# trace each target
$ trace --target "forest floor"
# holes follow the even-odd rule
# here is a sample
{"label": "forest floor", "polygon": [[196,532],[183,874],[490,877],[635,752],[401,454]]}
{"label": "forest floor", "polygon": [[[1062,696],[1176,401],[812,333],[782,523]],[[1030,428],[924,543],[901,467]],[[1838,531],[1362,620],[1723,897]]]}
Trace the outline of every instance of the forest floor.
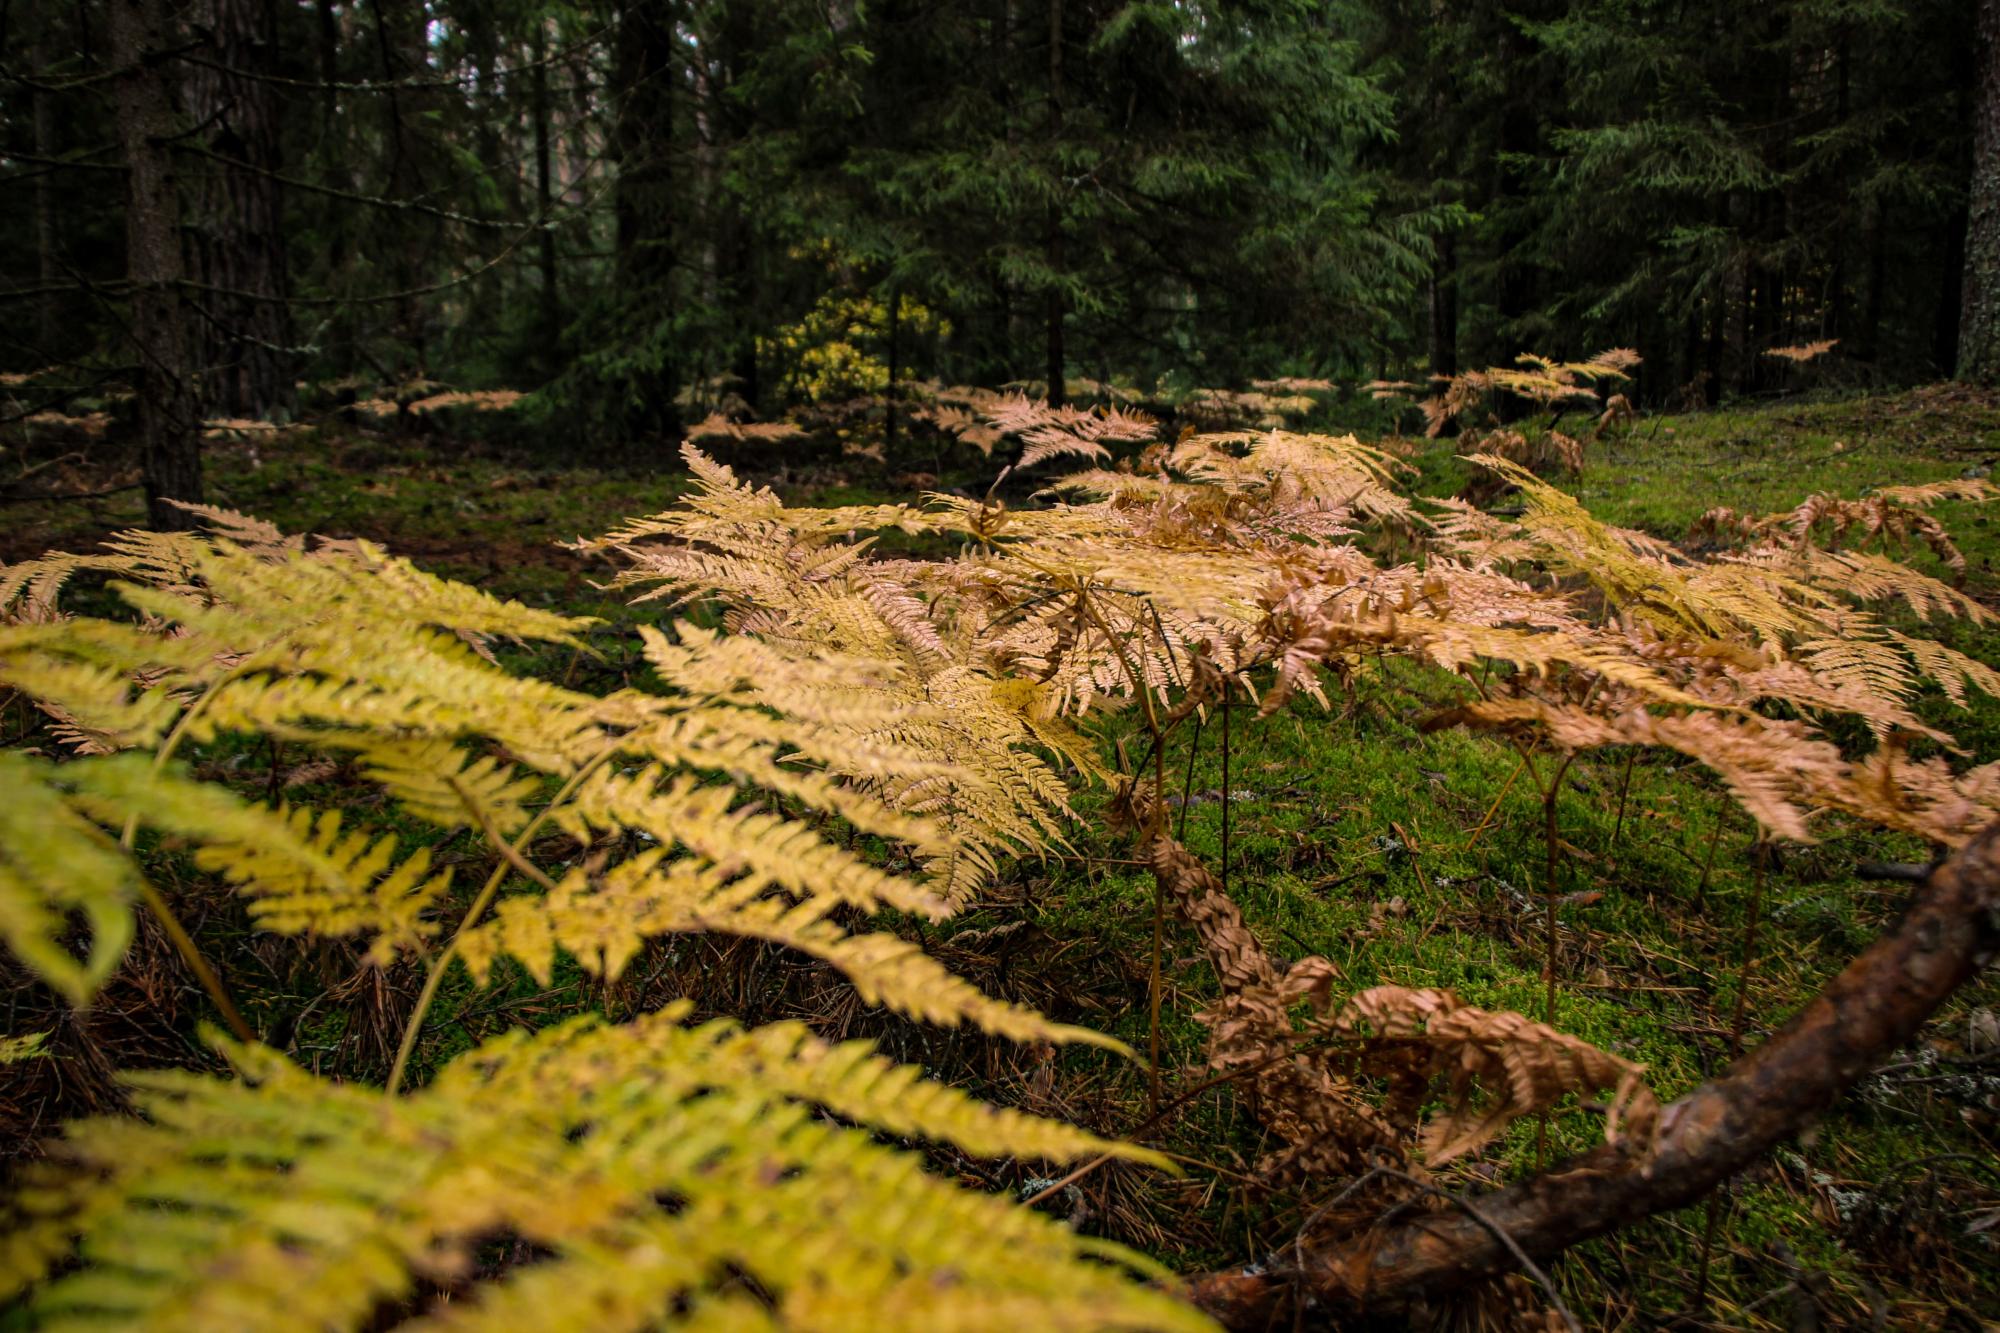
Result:
{"label": "forest floor", "polygon": [[[1210,723],[1186,769],[1185,841],[1226,876],[1250,923],[1277,957],[1328,956],[1356,989],[1381,982],[1451,988],[1470,1003],[1544,1016],[1542,795],[1556,765],[1492,739],[1418,725],[1451,698],[1440,679],[1392,662],[1325,710],[1300,702],[1259,724],[1248,709]],[[1585,1328],[1990,1327],[2000,1312],[2000,979],[1990,973],[1823,1121],[1738,1181],[1716,1205],[1650,1221],[1564,1256],[1552,1277]],[[1786,847],[1760,871],[1748,823],[1703,771],[1652,755],[1597,752],[1563,770],[1556,797],[1561,844],[1558,1027],[1647,1064],[1663,1099],[1684,1091],[1765,1035],[1896,915],[1906,886],[1855,878],[1861,861],[1927,859],[1923,846],[1832,823],[1818,844]],[[319,433],[211,452],[210,499],[296,530],[366,537],[433,570],[526,602],[605,616],[607,645],[619,626],[667,614],[595,587],[610,574],[556,544],[669,506],[685,485],[676,460],[608,468],[538,465],[526,454],[430,436],[409,440]],[[1213,988],[1190,936],[1168,933],[1163,1114],[1153,1115],[1146,1073],[1109,1058],[936,1038],[858,1012],[826,989],[759,999],[741,950],[699,955],[730,979],[714,1005],[757,1019],[806,1008],[986,1095],[1163,1146],[1188,1164],[1180,1180],[1114,1165],[1054,1192],[1039,1205],[1152,1251],[1185,1272],[1282,1248],[1322,1200],[1244,1188],[1260,1147],[1254,1119],[1225,1089],[1203,1090],[1202,1031],[1191,1019]],[[1677,541],[1709,506],[1785,510],[1809,493],[1981,474],[2000,460],[2000,398],[1940,385],[1905,393],[1645,418],[1593,446],[1574,489],[1599,516]],[[1021,864],[927,944],[977,984],[1145,1045],[1153,885],[1115,833],[1081,832],[1071,857]],[[494,992],[446,994],[426,1065],[507,1026],[587,1004],[651,1005],[652,976],[604,991],[572,972],[550,993],[517,976]],[[0,560],[83,545],[141,518],[136,493],[6,508]],[[838,460],[763,476],[753,460],[723,456],[791,501],[826,504],[978,479],[854,471]],[[1447,1184],[1507,1179],[1602,1135],[1601,1107],[1553,1118],[1544,1148],[1531,1122],[1476,1159],[1446,1169]],[[1966,551],[1973,594],[2000,599],[2000,527],[1972,506],[1939,511]],[[356,1025],[294,1012],[281,1024],[298,1058],[355,1068]],[[2000,701],[1978,700],[1951,724],[1978,762],[2000,758]],[[1470,477],[1447,442],[1417,442],[1422,491],[1447,495]],[[953,1163],[968,1180],[1033,1194],[1043,1185],[1011,1165]],[[1945,641],[2000,663],[2000,632],[1957,626]],[[1088,831],[1104,794],[1086,790],[1076,802]],[[1127,725],[1115,715],[1096,724],[1114,746]],[[623,671],[615,651],[585,674]]]}

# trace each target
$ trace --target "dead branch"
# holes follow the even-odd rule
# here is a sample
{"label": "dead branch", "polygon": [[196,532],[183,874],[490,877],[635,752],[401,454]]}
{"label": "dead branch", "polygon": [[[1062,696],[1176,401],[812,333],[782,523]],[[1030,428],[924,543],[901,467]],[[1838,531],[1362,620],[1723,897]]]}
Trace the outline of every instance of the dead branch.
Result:
{"label": "dead branch", "polygon": [[1188,1297],[1230,1329],[1265,1329],[1295,1299],[1328,1308],[1382,1308],[1512,1270],[1526,1257],[1545,1257],[1635,1221],[1697,1201],[1801,1128],[1911,1038],[1938,1006],[2000,951],[2000,823],[1995,823],[1933,871],[1901,921],[1862,953],[1781,1030],[1722,1074],[1664,1109],[1651,1151],[1643,1152],[1629,1140],[1606,1145],[1519,1185],[1473,1198],[1478,1216],[1464,1209],[1399,1221],[1388,1228],[1289,1247],[1280,1267],[1208,1274],[1189,1283]]}

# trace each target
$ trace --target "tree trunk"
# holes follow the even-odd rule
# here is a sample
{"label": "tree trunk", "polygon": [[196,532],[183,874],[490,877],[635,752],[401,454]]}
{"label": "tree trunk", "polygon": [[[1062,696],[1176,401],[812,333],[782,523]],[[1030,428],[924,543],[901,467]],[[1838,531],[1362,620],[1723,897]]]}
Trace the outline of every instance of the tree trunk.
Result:
{"label": "tree trunk", "polygon": [[210,0],[207,64],[188,66],[190,105],[197,122],[209,126],[205,146],[212,155],[196,189],[188,233],[191,268],[202,287],[196,351],[207,383],[206,399],[218,414],[239,419],[290,415],[295,399],[287,265],[281,187],[278,111],[271,84],[258,76],[272,71],[277,61],[277,15],[271,0]]}
{"label": "tree trunk", "polygon": [[200,403],[189,357],[183,294],[178,200],[169,145],[179,126],[162,54],[169,47],[164,0],[107,0],[112,67],[118,71],[115,90],[117,129],[127,171],[127,275],[132,291],[131,331],[139,364],[138,405],[144,483],[151,526],[162,531],[192,527],[193,517],[169,501],[201,501]]}
{"label": "tree trunk", "polygon": [[1956,373],[1959,379],[1986,385],[2000,384],[2000,0],[1978,0],[1973,148]]}
{"label": "tree trunk", "polygon": [[322,83],[320,109],[322,146],[330,142],[335,131],[338,114],[339,96],[335,86],[339,76],[338,60],[340,27],[333,0],[316,0],[316,18],[319,76]]}
{"label": "tree trunk", "polygon": [[1305,1238],[1285,1249],[1280,1271],[1213,1273],[1190,1284],[1193,1301],[1231,1329],[1283,1328],[1283,1307],[1295,1299],[1326,1309],[1386,1309],[1511,1270],[1518,1261],[1502,1234],[1530,1258],[1544,1257],[1642,1218],[1696,1202],[1804,1126],[1912,1038],[1935,1010],[2000,951],[2000,823],[1994,824],[1931,874],[1903,919],[1860,955],[1763,1046],[1662,1111],[1651,1147],[1613,1143],[1496,1193],[1461,1196],[1461,1207],[1318,1244]]}
{"label": "tree trunk", "polygon": [[1052,196],[1047,215],[1046,252],[1050,283],[1045,295],[1047,403],[1054,408],[1066,403],[1066,359],[1064,343],[1064,300],[1058,284],[1064,263],[1061,207],[1056,198],[1062,190],[1059,146],[1063,131],[1063,0],[1049,0],[1048,21],[1048,44],[1050,187]]}
{"label": "tree trunk", "polygon": [[555,233],[552,226],[553,193],[551,142],[551,108],[548,95],[546,18],[538,17],[533,26],[531,92],[535,162],[541,311],[540,316],[542,346],[538,349],[539,361],[552,367],[560,364],[562,319]]}
{"label": "tree trunk", "polygon": [[1438,237],[1436,257],[1429,282],[1429,350],[1430,372],[1433,376],[1451,376],[1457,373],[1458,309],[1457,264],[1457,238],[1448,232]]}
{"label": "tree trunk", "polygon": [[[54,173],[44,165],[34,176],[33,204],[39,283],[45,290],[37,301],[38,353],[47,358],[54,358],[67,340],[61,338],[59,297],[53,290],[61,281],[55,237]],[[27,95],[30,100],[34,153],[46,162],[57,156],[52,93],[29,85]],[[46,67],[47,42],[41,39],[31,55],[31,63],[37,71]]]}
{"label": "tree trunk", "polygon": [[[616,272],[619,299],[630,309],[670,312],[676,256],[674,248],[673,139],[675,10],[671,5],[639,4],[628,7],[620,18],[616,46],[617,86],[620,96],[613,138],[619,166],[614,193]],[[668,348],[655,379],[636,408],[632,425],[639,430],[677,438],[680,432],[674,348]]]}
{"label": "tree trunk", "polygon": [[[764,411],[756,329],[766,321],[758,234],[754,204],[720,180],[716,187],[726,240],[723,248],[724,290],[727,307],[737,315],[729,366],[737,392],[755,417]],[[733,94],[762,49],[757,6],[726,5],[717,60],[723,80],[707,112],[730,146],[720,154],[725,161],[730,151],[757,133],[756,112]]]}
{"label": "tree trunk", "polygon": [[1872,366],[1879,366],[1881,351],[1880,339],[1886,264],[1886,256],[1890,203],[1885,198],[1874,205],[1867,236],[1868,258],[1867,294],[1861,317],[1858,357]]}
{"label": "tree trunk", "polygon": [[[472,90],[463,93],[463,106],[472,116],[471,142],[478,161],[492,166],[491,188],[503,197],[502,214],[514,220],[526,212],[520,190],[520,175],[515,171],[493,169],[509,159],[500,128],[511,121],[513,108],[507,99],[519,90],[513,87],[501,88],[497,6],[485,2],[454,7],[473,74]],[[497,266],[487,268],[472,279],[464,322],[477,337],[496,336],[506,316],[508,276]]]}
{"label": "tree trunk", "polygon": [[[385,95],[390,156],[386,196],[401,201],[422,200],[443,171],[436,146],[422,128],[445,103],[437,90],[424,86],[432,75],[428,0],[378,0],[373,9],[383,79],[404,84]],[[398,211],[384,219],[391,233],[387,245],[394,285],[401,294],[394,304],[396,333],[411,354],[410,374],[427,379],[430,369],[430,339],[434,317],[431,306],[415,293],[448,241],[439,220]]]}
{"label": "tree trunk", "polygon": [[886,341],[887,385],[886,383],[884,430],[885,450],[893,450],[897,442],[898,420],[898,383],[900,368],[900,290],[892,283],[887,295]]}

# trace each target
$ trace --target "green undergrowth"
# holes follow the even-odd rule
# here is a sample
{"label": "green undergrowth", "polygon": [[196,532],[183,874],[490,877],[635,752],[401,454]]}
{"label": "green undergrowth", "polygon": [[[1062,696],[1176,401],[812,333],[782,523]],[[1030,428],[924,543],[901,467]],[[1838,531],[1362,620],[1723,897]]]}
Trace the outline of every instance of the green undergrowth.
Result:
{"label": "green undergrowth", "polygon": [[[1316,953],[1340,965],[1350,991],[1381,983],[1451,989],[1470,1004],[1546,1017],[1542,782],[1553,778],[1560,761],[1536,753],[1534,776],[1504,743],[1455,731],[1422,733],[1427,697],[1448,697],[1450,678],[1394,663],[1362,681],[1333,713],[1297,702],[1260,724],[1246,703],[1233,719],[1228,783],[1229,889],[1269,951],[1285,961]],[[1645,1065],[1663,1101],[1726,1066],[1736,1042],[1745,925],[1759,888],[1750,827],[1703,771],[1653,754],[1609,751],[1570,764],[1557,791],[1558,923],[1556,1026]],[[1791,1153],[1792,1168],[1759,1167],[1733,1195],[1711,1261],[1709,1304],[1718,1317],[1783,1283],[1781,1250],[1857,1300],[1874,1288],[1893,1301],[1937,1301],[1929,1274],[1882,1266],[1872,1248],[1842,1245],[1837,1211],[1844,1196],[1895,1187],[1913,1161],[1991,1154],[1992,1106],[1975,1088],[1959,1103],[1934,1084],[1900,1085],[1892,1078],[1847,1101]],[[1925,860],[1923,846],[1863,829],[1829,828],[1818,845],[1786,850],[1764,877],[1762,915],[1739,1036],[1746,1047],[1762,1039],[1896,915],[1904,887],[1854,878],[1860,860]],[[1555,1270],[1586,1326],[1689,1308],[1691,1261],[1705,1223],[1698,1209],[1586,1247]],[[1085,863],[1060,867],[1036,898],[1039,925],[1055,940],[1087,940],[1107,954],[1146,957],[1151,949],[1152,879],[1136,866]],[[1200,1083],[1203,1031],[1190,1017],[1215,991],[1191,934],[1168,930],[1165,1099]],[[1181,1262],[1227,1263],[1251,1236],[1253,1254],[1280,1250],[1299,1224],[1297,1201],[1278,1196],[1248,1204],[1236,1197],[1211,1206]],[[1538,1150],[1539,1126],[1523,1123],[1482,1160],[1450,1167],[1446,1179],[1472,1183],[1514,1177],[1602,1138],[1600,1106],[1558,1114]],[[1167,1126],[1168,1149],[1248,1174],[1259,1151],[1259,1131],[1237,1102],[1211,1093]],[[1212,868],[1223,865],[1223,774],[1218,721],[1209,723],[1194,764],[1185,840]],[[1987,1242],[1949,1235],[1949,1218],[1930,1218],[1939,1263],[1955,1273],[1948,1301],[1968,1312],[1998,1309]],[[1975,1009],[2000,1003],[2000,986],[1989,979],[1959,998],[1932,1030],[1947,1044]],[[1118,1034],[1143,1049],[1149,1029],[1143,1002],[1104,1014]],[[1959,1201],[1989,1197],[1994,1180],[1954,1159]],[[1147,1117],[1142,1075],[1128,1078],[1132,1120]],[[1186,748],[1169,755],[1170,782],[1186,777]],[[1765,1318],[1790,1319],[1791,1304],[1766,1305]],[[1090,854],[1121,856],[1110,842]]]}
{"label": "green undergrowth", "polygon": [[[1218,870],[1266,948],[1285,962],[1316,953],[1338,964],[1351,991],[1380,983],[1449,988],[1471,1004],[1547,1017],[1545,895],[1558,893],[1556,1026],[1645,1065],[1662,1099],[1684,1092],[1775,1028],[1898,914],[1907,886],[1855,877],[1860,862],[1928,859],[1913,841],[1828,822],[1815,845],[1782,847],[1760,874],[1750,825],[1705,771],[1660,752],[1605,750],[1574,761],[1423,723],[1464,694],[1453,678],[1403,662],[1364,666],[1325,708],[1297,699],[1267,720],[1240,698],[1226,725],[1212,712],[1192,749],[1185,729],[1165,759],[1189,847]],[[2000,1008],[2000,985],[1990,975],[1958,996],[1913,1049],[1736,1185],[1713,1211],[1698,1207],[1581,1247],[1551,1269],[1585,1327],[1658,1327],[1683,1314],[1715,1327],[1850,1326],[1973,1328],[2000,1315],[2000,1229],[1966,1230],[2000,1202],[2000,1077],[1965,1062],[1975,1013]],[[1056,1055],[925,1033],[799,988],[797,961],[696,941],[663,941],[612,987],[565,962],[547,986],[508,964],[485,989],[454,973],[415,1060],[420,1073],[507,1027],[546,1023],[586,1007],[651,1007],[684,990],[708,1009],[764,1018],[808,1012],[835,1031],[879,1034],[893,1053],[992,1097],[1150,1141],[1186,1160],[1181,1180],[1116,1165],[1053,1192],[1039,1204],[1190,1270],[1280,1251],[1329,1192],[1264,1191],[1246,1183],[1267,1143],[1244,1101],[1207,1081],[1196,1014],[1215,987],[1193,934],[1168,923],[1159,1113],[1145,1069],[1088,1051]],[[674,614],[597,587],[610,574],[556,544],[668,506],[686,489],[678,467],[540,467],[431,438],[410,442],[316,436],[212,455],[211,499],[295,530],[363,537],[501,595],[605,618],[588,651],[508,649],[512,665],[592,691],[644,681],[629,626]],[[1711,506],[1775,512],[1810,494],[1980,474],[2000,452],[2000,409],[1947,388],[1642,420],[1591,446],[1582,476],[1566,483],[1602,518],[1677,540]],[[978,984],[1146,1047],[1155,889],[1124,835],[1107,830],[1102,788],[1079,792],[1071,855],[1023,861],[942,930],[907,926]],[[363,976],[345,956],[285,957],[260,947],[233,899],[214,895],[219,962],[248,991],[251,1021],[306,1066],[378,1079],[392,1051],[414,976]],[[263,743],[223,743],[190,753],[204,774],[296,801],[336,805],[359,789],[344,773],[306,770]],[[1443,1172],[1446,1185],[1491,1185],[1602,1138],[1602,1107],[1572,1107]],[[89,542],[142,516],[130,495],[42,507],[6,537],[6,558]],[[771,477],[788,502],[820,505],[914,497],[890,476],[817,470]],[[1937,697],[1923,702],[1980,763],[2000,757],[2000,703],[1978,698],[1966,713]],[[1994,526],[1971,506],[1944,507],[1981,597],[1998,587]],[[468,902],[489,866],[467,839],[411,823],[402,835],[460,869],[455,895]],[[1449,440],[1420,447],[1421,490],[1448,495],[1472,479]],[[1129,714],[1091,718],[1108,754],[1145,748]],[[1046,1186],[1021,1167],[957,1166],[993,1187],[1032,1194]],[[192,1060],[193,1013],[183,1013],[152,1063]],[[1957,626],[1947,641],[2000,663],[2000,633]],[[1556,774],[1557,882],[1549,884],[1542,789]],[[153,848],[181,883],[195,874],[170,846]],[[1692,1315],[1707,1249],[1706,1312]],[[1745,982],[1746,926],[1760,918]],[[709,973],[718,995],[687,989]]]}

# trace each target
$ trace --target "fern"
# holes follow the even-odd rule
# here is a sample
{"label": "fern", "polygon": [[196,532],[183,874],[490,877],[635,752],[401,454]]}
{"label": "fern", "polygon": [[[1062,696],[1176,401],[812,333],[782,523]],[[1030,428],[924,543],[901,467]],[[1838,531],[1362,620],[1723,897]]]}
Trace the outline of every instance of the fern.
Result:
{"label": "fern", "polygon": [[[856,943],[830,916],[836,907],[942,915],[991,869],[1005,839],[1036,846],[1055,829],[1045,804],[1061,786],[1025,754],[988,776],[965,769],[942,734],[927,755],[893,743],[912,718],[903,693],[855,694],[847,683],[869,676],[865,662],[745,656],[737,641],[693,636],[677,647],[656,636],[647,649],[668,691],[593,697],[504,671],[460,636],[516,635],[571,645],[583,622],[519,607],[431,577],[362,545],[258,550],[182,535],[149,548],[161,586],[117,583],[120,596],[153,617],[154,631],[80,618],[0,628],[0,679],[80,717],[108,694],[113,673],[150,701],[146,740],[173,726],[174,743],[245,731],[352,753],[398,807],[432,824],[474,829],[497,853],[531,821],[524,803],[555,780],[565,784],[560,804],[540,815],[586,843],[602,832],[641,833],[685,860],[685,874],[724,881],[727,891],[637,919],[666,931],[736,929],[848,967],[869,998],[942,1022],[986,1025],[1024,1039],[1097,1038],[989,999],[904,948]],[[108,759],[63,766],[67,805],[110,820],[130,817],[202,844],[202,863],[235,881],[266,929],[361,937],[379,960],[423,948],[439,934],[444,886],[419,858],[392,865],[393,845],[358,829],[226,800],[221,791]],[[6,900],[8,932],[79,998],[111,968],[129,933],[130,884],[104,864],[95,879],[113,887],[93,897],[33,864],[14,870]],[[469,934],[469,947],[520,939],[532,965],[546,968],[550,944],[598,959],[623,956],[633,931],[594,889],[538,896],[541,932]],[[743,803],[755,791],[771,792],[913,848],[940,884],[890,874],[832,844],[805,822]],[[73,897],[104,920],[86,962],[64,964],[50,953],[56,920]],[[991,811],[985,835],[940,825],[939,812]],[[773,716],[787,674],[800,684],[791,702],[823,701],[817,710]]]}
{"label": "fern", "polygon": [[[1603,523],[1533,469],[1550,459],[1496,431],[1475,460],[1522,497],[1520,519],[1413,499],[1390,451],[1282,428],[1310,386],[1273,382],[1250,395],[1195,398],[1223,427],[1257,414],[1272,428],[1158,436],[1158,423],[1124,407],[1055,409],[1024,396],[935,391],[935,424],[1022,441],[1016,469],[1068,454],[1095,464],[1020,505],[944,495],[909,504],[795,509],[688,446],[696,488],[682,505],[579,546],[618,558],[635,601],[718,601],[726,630],[641,628],[649,679],[600,697],[502,666],[493,644],[509,637],[582,653],[589,622],[505,603],[357,543],[309,541],[215,510],[209,536],[124,534],[99,557],[51,557],[0,573],[0,680],[55,717],[79,758],[0,757],[0,777],[23,795],[0,811],[0,937],[33,971],[82,1004],[118,964],[138,905],[172,916],[127,852],[142,829],[174,837],[241,895],[260,930],[360,944],[378,964],[420,959],[426,983],[389,1084],[398,1094],[432,996],[461,964],[481,986],[509,959],[547,985],[563,957],[611,980],[661,936],[714,931],[789,949],[844,973],[862,999],[916,1020],[1019,1040],[1118,1044],[986,994],[871,917],[948,918],[1010,858],[1063,848],[1072,782],[1111,776],[1077,719],[1113,707],[1142,715],[1156,769],[1119,774],[1113,804],[1223,981],[1208,1022],[1212,1062],[1250,1079],[1275,1139],[1264,1172],[1349,1174],[1421,1146],[1433,1166],[1574,1095],[1613,1092],[1612,1136],[1645,1141],[1653,1105],[1636,1066],[1524,1017],[1469,1008],[1443,992],[1379,988],[1343,998],[1326,959],[1277,966],[1217,881],[1166,834],[1158,763],[1172,731],[1239,689],[1269,711],[1392,656],[1425,664],[1462,692],[1431,723],[1498,729],[1569,752],[1605,745],[1666,747],[1704,763],[1770,834],[1807,840],[1831,814],[1957,843],[2000,808],[2000,767],[1908,753],[1911,735],[1952,744],[1914,708],[1925,680],[1959,704],[2000,673],[1889,618],[1991,617],[1957,588],[1845,539],[1949,542],[1924,507],[1971,491],[1883,492],[1863,511],[1827,502],[1728,530],[1749,545],[1711,558]],[[1199,1327],[1134,1256],[932,1177],[892,1136],[1024,1159],[1147,1154],[979,1104],[854,1046],[827,1046],[797,1027],[688,1026],[683,1006],[615,1027],[589,1021],[485,1043],[406,1096],[322,1081],[251,1042],[220,1043],[237,1076],[137,1076],[140,1118],[85,1122],[17,1197],[0,1279],[50,1323],[779,1327]],[[185,775],[181,748],[251,734],[347,762],[378,798],[341,813],[256,804]],[[1459,377],[1433,411],[1461,412],[1496,391],[1593,409],[1629,355]],[[368,811],[461,836],[493,865],[468,901]],[[71,617],[62,590],[79,573],[108,578],[130,617]],[[934,559],[885,558],[873,537],[892,528],[958,546]],[[536,1256],[497,1281],[475,1281],[482,1247],[507,1240]],[[1845,715],[1867,723],[1875,745],[1834,743],[1826,724]],[[1550,435],[1561,462],[1579,465],[1583,441]]]}
{"label": "fern", "polygon": [[[913,1156],[839,1121],[948,1144],[970,1155],[1060,1161],[1103,1152],[1147,1161],[1147,1154],[1032,1117],[992,1109],[873,1055],[864,1043],[829,1046],[790,1023],[748,1031],[722,1021],[688,1028],[684,1003],[616,1028],[586,1020],[491,1041],[447,1067],[425,1090],[401,1100],[316,1079],[262,1048],[221,1045],[238,1078],[162,1073],[130,1076],[144,1119],[93,1120],[72,1126],[54,1161],[30,1169],[0,1252],[0,1300],[19,1296],[79,1242],[88,1267],[37,1286],[28,1297],[38,1318],[63,1327],[355,1327],[384,1320],[463,1328],[703,1326],[730,1313],[789,1327],[830,1327],[842,1312],[870,1311],[869,1326],[919,1329],[1017,1319],[1045,1328],[1205,1329],[1206,1320],[1127,1276],[1155,1271],[1130,1251],[1080,1238],[1053,1221],[924,1175]],[[464,1275],[495,1236],[519,1240],[545,1257],[464,1301],[427,1303],[427,1286]]]}

